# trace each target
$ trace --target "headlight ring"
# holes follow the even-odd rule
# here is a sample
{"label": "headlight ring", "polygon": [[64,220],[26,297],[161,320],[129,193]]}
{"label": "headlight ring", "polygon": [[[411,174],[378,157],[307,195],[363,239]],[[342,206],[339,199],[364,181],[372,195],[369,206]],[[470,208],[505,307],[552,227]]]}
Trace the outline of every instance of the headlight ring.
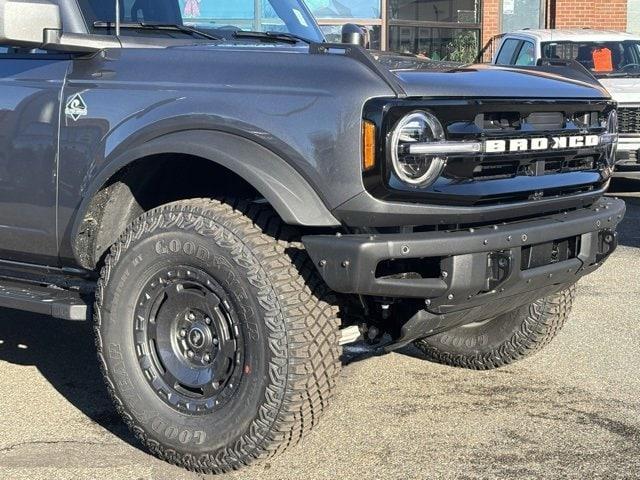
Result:
{"label": "headlight ring", "polygon": [[431,185],[439,178],[446,164],[447,157],[439,155],[417,154],[411,154],[408,149],[412,143],[428,143],[445,141],[446,136],[441,123],[433,114],[423,111],[415,111],[408,114],[399,121],[393,130],[388,144],[389,154],[395,173],[404,183],[417,188]]}

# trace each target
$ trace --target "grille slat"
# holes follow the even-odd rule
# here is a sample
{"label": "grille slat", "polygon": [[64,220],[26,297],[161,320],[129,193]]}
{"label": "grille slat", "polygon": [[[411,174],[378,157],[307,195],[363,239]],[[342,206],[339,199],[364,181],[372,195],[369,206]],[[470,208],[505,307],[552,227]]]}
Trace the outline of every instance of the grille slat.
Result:
{"label": "grille slat", "polygon": [[640,133],[640,107],[622,107],[618,109],[619,127],[619,133],[624,134],[635,134]]}

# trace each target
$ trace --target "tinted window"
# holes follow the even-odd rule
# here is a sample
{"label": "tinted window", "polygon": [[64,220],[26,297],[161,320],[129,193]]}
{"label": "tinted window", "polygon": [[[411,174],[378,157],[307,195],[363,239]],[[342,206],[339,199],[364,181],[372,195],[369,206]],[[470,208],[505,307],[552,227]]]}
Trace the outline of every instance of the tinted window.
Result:
{"label": "tinted window", "polygon": [[535,51],[533,43],[529,42],[523,42],[521,49],[516,60],[515,65],[524,66],[530,66],[536,64],[536,60]]}
{"label": "tinted window", "polygon": [[516,50],[520,42],[519,40],[515,39],[506,39],[502,44],[501,49],[497,58],[496,63],[502,65],[507,65],[511,64]]}
{"label": "tinted window", "polygon": [[542,44],[542,54],[544,58],[567,60],[575,60],[598,76],[614,75],[619,76],[640,76],[640,42],[634,41],[625,41],[623,42],[555,42]]}

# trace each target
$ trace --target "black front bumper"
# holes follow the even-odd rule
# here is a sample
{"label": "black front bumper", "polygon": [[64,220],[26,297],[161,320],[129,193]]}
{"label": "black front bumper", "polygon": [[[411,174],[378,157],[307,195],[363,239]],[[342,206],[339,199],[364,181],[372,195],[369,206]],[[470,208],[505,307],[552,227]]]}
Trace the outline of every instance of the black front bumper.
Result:
{"label": "black front bumper", "polygon": [[[393,298],[412,298],[425,299],[431,310],[443,313],[464,310],[503,298],[526,295],[531,292],[545,290],[552,286],[576,283],[579,278],[597,269],[617,246],[616,228],[625,213],[625,203],[619,199],[603,198],[590,207],[529,220],[456,231],[434,231],[421,233],[395,234],[319,236],[305,236],[302,241],[325,281],[335,292]],[[438,276],[427,278],[401,274],[388,276],[377,275],[381,262],[403,260],[439,262]],[[569,241],[574,245],[572,254],[551,255],[545,263],[544,252],[558,250],[558,244],[563,246]],[[530,262],[534,250],[541,254],[536,262]]]}

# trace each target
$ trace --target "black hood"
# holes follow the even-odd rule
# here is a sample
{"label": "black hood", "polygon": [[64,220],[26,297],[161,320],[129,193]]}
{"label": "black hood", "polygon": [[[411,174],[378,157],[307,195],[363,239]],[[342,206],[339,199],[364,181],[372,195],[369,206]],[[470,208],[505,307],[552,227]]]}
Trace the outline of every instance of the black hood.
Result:
{"label": "black hood", "polygon": [[378,63],[393,74],[398,80],[399,84],[409,97],[424,97],[539,98],[565,98],[610,99],[610,95],[602,85],[591,75],[569,67],[506,67],[481,64],[475,65],[465,65],[452,62],[441,62],[415,56],[391,54],[377,52],[372,55]]}

